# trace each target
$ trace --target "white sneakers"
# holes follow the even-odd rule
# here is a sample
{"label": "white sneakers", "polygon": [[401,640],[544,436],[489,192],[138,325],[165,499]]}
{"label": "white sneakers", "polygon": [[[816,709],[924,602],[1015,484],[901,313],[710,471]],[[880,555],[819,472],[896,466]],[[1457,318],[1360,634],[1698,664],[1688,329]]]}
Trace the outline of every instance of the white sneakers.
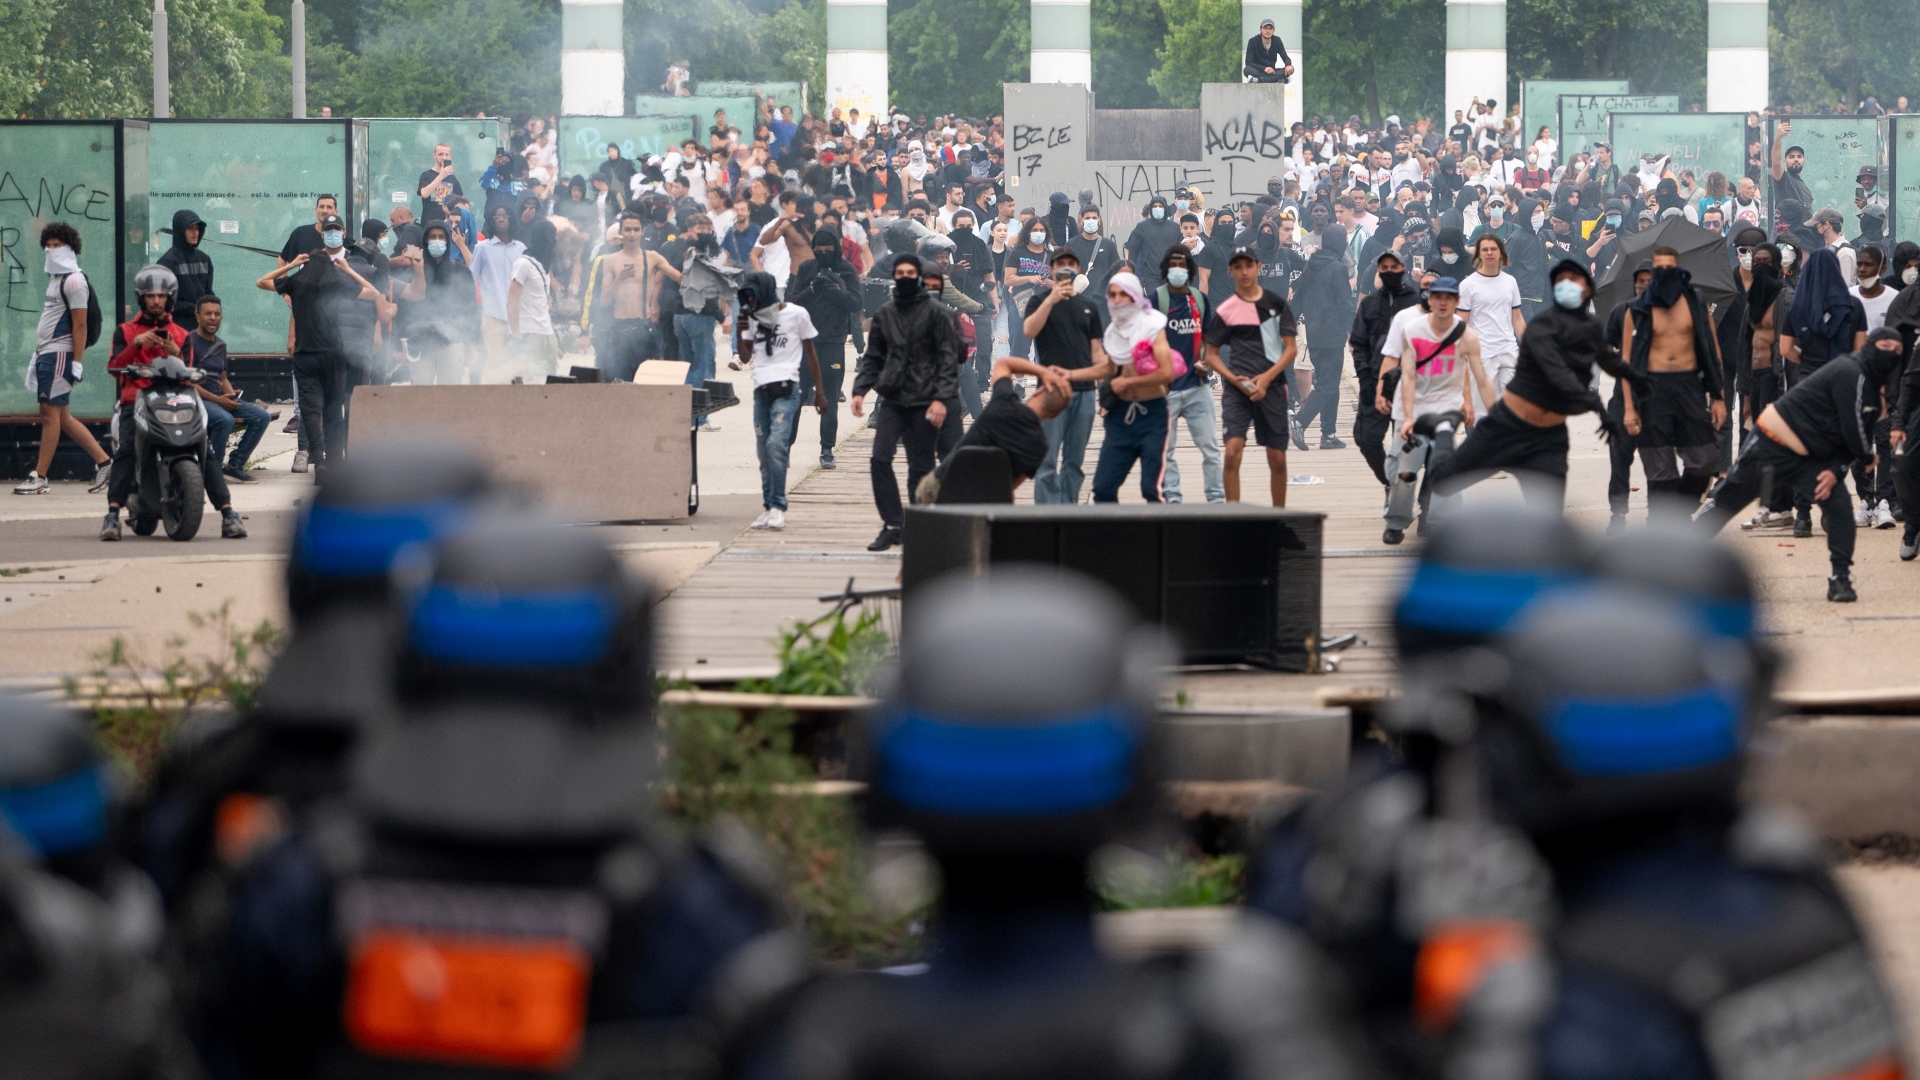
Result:
{"label": "white sneakers", "polygon": [[35,471],[30,471],[29,476],[12,490],[17,495],[25,495],[44,494],[49,491],[49,485],[46,479]]}
{"label": "white sneakers", "polygon": [[1890,529],[1895,527],[1896,523],[1888,501],[1882,499],[1871,512],[1871,524],[1874,529]]}
{"label": "white sneakers", "polygon": [[750,525],[751,529],[776,531],[784,529],[785,520],[783,511],[778,509],[769,509],[763,511]]}
{"label": "white sneakers", "polygon": [[1856,528],[1865,528],[1870,527],[1873,517],[1873,509],[1870,505],[1863,502],[1857,508],[1854,513]]}
{"label": "white sneakers", "polygon": [[303,473],[308,472],[310,456],[308,451],[302,450],[297,450],[292,463],[291,471],[295,473]]}
{"label": "white sneakers", "polygon": [[1744,530],[1787,528],[1792,525],[1794,516],[1792,511],[1773,512],[1762,509],[1740,526]]}

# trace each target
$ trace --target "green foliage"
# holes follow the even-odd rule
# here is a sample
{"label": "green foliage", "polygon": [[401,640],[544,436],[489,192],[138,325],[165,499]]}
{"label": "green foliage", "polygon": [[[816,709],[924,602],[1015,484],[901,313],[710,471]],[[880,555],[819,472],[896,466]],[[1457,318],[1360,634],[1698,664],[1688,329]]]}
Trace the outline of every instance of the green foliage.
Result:
{"label": "green foliage", "polygon": [[797,622],[781,633],[777,650],[781,671],[771,679],[745,679],[738,684],[739,691],[758,693],[818,695],[851,695],[863,692],[872,673],[887,651],[889,643],[879,612],[860,609],[850,623],[847,611],[840,610],[813,622]]}
{"label": "green foliage", "polygon": [[1152,80],[1159,50],[1168,34],[1170,17],[1163,4],[1139,2],[1135,0],[1092,0],[1090,15],[1094,97],[1100,108],[1131,109],[1168,107],[1168,101]]}
{"label": "green foliage", "polygon": [[1096,868],[1094,888],[1100,904],[1105,910],[1129,910],[1172,907],[1216,906],[1239,903],[1244,889],[1247,860],[1245,854],[1206,855],[1194,850],[1168,849],[1157,862],[1141,854],[1110,861]]}
{"label": "green foliage", "polygon": [[1239,0],[1159,0],[1167,32],[1156,54],[1157,63],[1148,78],[1152,85],[1172,108],[1198,108],[1202,82],[1238,82],[1242,42],[1239,37],[1241,16]]}
{"label": "green foliage", "polygon": [[322,57],[309,50],[309,108],[316,114],[322,105],[331,105],[336,116],[452,116],[479,110],[494,114],[525,111],[555,113],[559,106],[559,14],[555,6],[519,0],[372,0],[362,9],[357,54],[338,41]]}
{"label": "green foliage", "polygon": [[159,759],[169,736],[188,711],[199,705],[222,704],[240,713],[248,710],[283,635],[271,622],[263,621],[250,629],[235,626],[229,601],[213,612],[187,614],[190,626],[212,640],[212,654],[194,652],[184,634],[169,638],[159,659],[144,656],[119,635],[92,655],[95,666],[87,679],[65,679],[66,696],[90,711],[103,743],[139,777],[147,777]]}
{"label": "green foliage", "polygon": [[1889,27],[1910,27],[1920,20],[1920,0],[1826,0],[1818,4],[1777,4],[1770,7],[1771,99],[1807,110],[1838,100],[1849,110],[1870,94],[1890,109],[1901,95],[1913,96],[1920,87],[1920,44],[1908,33],[1886,33]]}
{"label": "green foliage", "polygon": [[55,15],[56,5],[50,0],[0,0],[0,116],[18,116],[39,93],[42,49]]}
{"label": "green foliage", "polygon": [[139,0],[78,0],[59,6],[32,63],[39,92],[23,106],[22,113],[35,118],[86,118],[146,115],[150,113],[152,88],[150,5]]}
{"label": "green foliage", "polygon": [[880,912],[867,888],[867,839],[851,799],[813,794],[809,786],[816,776],[807,761],[792,753],[792,712],[766,709],[746,720],[738,710],[694,707],[665,709],[663,719],[668,746],[668,810],[694,826],[709,826],[729,818],[749,827],[774,854],[791,912],[826,959],[869,966],[907,962],[918,954],[915,927],[925,911]]}
{"label": "green foliage", "polygon": [[889,7],[889,82],[894,101],[909,114],[936,115],[952,111],[971,116],[992,115],[1002,109],[1002,83],[1027,80],[1031,24],[1028,4],[1022,0],[897,0]]}
{"label": "green foliage", "polygon": [[[1377,125],[1388,115],[1399,115],[1410,124],[1413,116],[1438,115],[1444,87],[1445,6],[1423,0],[1326,0],[1306,5],[1302,69],[1306,113],[1339,117],[1358,115]],[[1518,4],[1509,4],[1509,17]]]}
{"label": "green foliage", "polygon": [[1516,100],[1521,79],[1565,78],[1627,78],[1635,93],[1678,93],[1684,105],[1704,101],[1706,25],[1705,5],[1691,0],[1527,0],[1509,5],[1508,42],[1509,100]]}

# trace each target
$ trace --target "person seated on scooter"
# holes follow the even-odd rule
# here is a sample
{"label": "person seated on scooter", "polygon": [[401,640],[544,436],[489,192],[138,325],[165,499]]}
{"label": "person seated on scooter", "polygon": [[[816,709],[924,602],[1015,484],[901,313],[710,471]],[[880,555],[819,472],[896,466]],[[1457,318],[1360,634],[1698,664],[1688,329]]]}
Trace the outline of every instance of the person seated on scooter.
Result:
{"label": "person seated on scooter", "polygon": [[108,371],[115,374],[120,388],[114,421],[115,445],[108,495],[108,507],[99,538],[103,541],[120,541],[122,534],[120,515],[137,482],[133,420],[135,398],[138,390],[146,385],[146,380],[130,378],[118,373],[130,365],[145,365],[162,356],[183,356],[188,332],[173,321],[171,314],[179,282],[167,267],[147,266],[136,275],[134,285],[139,314],[131,321],[118,325],[112,334]]}
{"label": "person seated on scooter", "polygon": [[[197,299],[195,309],[197,328],[188,338],[189,364],[204,371],[206,380],[218,379],[218,385],[203,384],[197,387],[208,413],[209,456],[208,471],[222,471],[229,480],[244,483],[256,483],[246,467],[271,422],[280,415],[257,404],[242,400],[230,381],[227,345],[218,335],[223,323],[223,304],[219,296],[209,293]],[[229,457],[227,450],[228,440],[238,425],[246,430]]]}

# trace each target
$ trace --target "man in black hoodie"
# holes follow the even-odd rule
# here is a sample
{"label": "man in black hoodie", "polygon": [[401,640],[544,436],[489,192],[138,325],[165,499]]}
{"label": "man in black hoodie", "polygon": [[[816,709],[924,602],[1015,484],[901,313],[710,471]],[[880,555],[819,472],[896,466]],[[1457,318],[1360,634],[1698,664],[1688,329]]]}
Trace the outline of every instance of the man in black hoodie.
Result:
{"label": "man in black hoodie", "polygon": [[1829,360],[1762,411],[1733,468],[1693,518],[1715,533],[1757,497],[1766,483],[1787,482],[1822,506],[1831,567],[1827,599],[1833,602],[1854,602],[1858,597],[1849,579],[1856,532],[1850,497],[1843,479],[1851,463],[1872,463],[1876,456],[1871,432],[1878,416],[1883,388],[1891,388],[1903,365],[1904,351],[1899,331],[1883,327],[1872,332],[1863,350]]}
{"label": "man in black hoodie", "polygon": [[[807,311],[819,336],[812,340],[818,360],[828,409],[820,413],[821,467],[828,470],[838,468],[833,454],[837,441],[837,404],[844,378],[846,343],[862,313],[863,293],[858,271],[841,254],[839,231],[824,226],[811,237],[814,258],[801,263],[788,282],[786,297]],[[812,400],[811,371],[803,365],[800,375],[802,400]],[[797,437],[797,422],[789,432],[789,447]]]}
{"label": "man in black hoodie", "polygon": [[1390,485],[1384,469],[1385,457],[1384,441],[1391,427],[1390,412],[1391,392],[1380,383],[1381,360],[1396,314],[1421,302],[1418,290],[1409,282],[1400,256],[1390,249],[1377,256],[1377,289],[1361,301],[1347,339],[1353,355],[1359,399],[1356,403],[1353,435],[1359,450],[1384,488]]}
{"label": "man in black hoodie", "polygon": [[1130,234],[1125,247],[1127,259],[1132,262],[1145,290],[1152,291],[1162,284],[1158,270],[1161,259],[1167,249],[1181,239],[1178,223],[1174,219],[1165,197],[1156,195],[1150,201],[1146,213]]}
{"label": "man in black hoodie", "polygon": [[195,308],[200,297],[213,293],[213,263],[200,247],[206,224],[193,210],[183,209],[175,212],[171,229],[172,245],[156,262],[172,271],[179,284],[173,315],[175,323],[182,326],[195,326]]}
{"label": "man in black hoodie", "polygon": [[1610,439],[1625,437],[1590,384],[1595,364],[1617,378],[1639,379],[1609,350],[1601,324],[1589,310],[1594,290],[1592,278],[1578,261],[1566,260],[1554,267],[1551,277],[1552,304],[1526,326],[1513,376],[1502,395],[1453,454],[1430,468],[1429,480],[1436,495],[1451,495],[1499,470],[1514,471],[1527,501],[1544,505],[1557,512],[1563,509],[1569,440],[1565,422],[1572,416],[1591,411],[1599,415]]}
{"label": "man in black hoodie", "polygon": [[902,537],[903,511],[892,459],[904,440],[908,459],[908,491],[917,491],[921,478],[933,470],[938,433],[946,417],[946,403],[958,397],[958,367],[961,343],[953,320],[929,297],[920,279],[921,259],[911,252],[901,252],[893,258],[894,296],[873,317],[866,350],[859,361],[850,403],[853,416],[863,417],[865,395],[876,391],[882,396],[873,424],[875,432],[870,469],[875,502],[884,526],[867,549],[881,552],[898,544]]}

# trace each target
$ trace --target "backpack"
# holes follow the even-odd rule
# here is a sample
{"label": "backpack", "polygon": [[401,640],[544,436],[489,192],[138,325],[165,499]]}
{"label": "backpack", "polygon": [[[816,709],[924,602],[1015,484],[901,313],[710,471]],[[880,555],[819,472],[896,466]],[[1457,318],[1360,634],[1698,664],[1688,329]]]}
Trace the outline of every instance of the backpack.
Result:
{"label": "backpack", "polygon": [[[98,302],[98,295],[83,272],[79,274],[88,287],[88,300],[86,312],[86,334],[85,347],[90,348],[98,343],[103,325],[102,310]],[[71,321],[72,309],[69,305],[68,311]],[[64,300],[64,280],[61,287]]]}

